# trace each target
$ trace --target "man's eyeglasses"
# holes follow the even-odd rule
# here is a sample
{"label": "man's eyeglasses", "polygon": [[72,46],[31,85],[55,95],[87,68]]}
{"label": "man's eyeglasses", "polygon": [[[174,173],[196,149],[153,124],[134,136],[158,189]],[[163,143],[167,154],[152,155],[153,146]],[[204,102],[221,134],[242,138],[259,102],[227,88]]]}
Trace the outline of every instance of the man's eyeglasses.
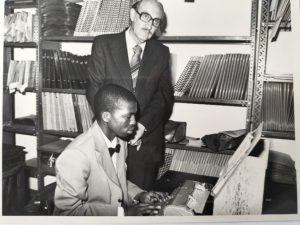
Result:
{"label": "man's eyeglasses", "polygon": [[139,16],[140,20],[144,21],[142,22],[149,23],[147,22],[152,21],[152,25],[155,27],[159,27],[161,23],[161,19],[157,18],[151,18],[153,17],[149,14],[145,12],[143,12],[139,13],[136,8],[135,10],[136,12]]}

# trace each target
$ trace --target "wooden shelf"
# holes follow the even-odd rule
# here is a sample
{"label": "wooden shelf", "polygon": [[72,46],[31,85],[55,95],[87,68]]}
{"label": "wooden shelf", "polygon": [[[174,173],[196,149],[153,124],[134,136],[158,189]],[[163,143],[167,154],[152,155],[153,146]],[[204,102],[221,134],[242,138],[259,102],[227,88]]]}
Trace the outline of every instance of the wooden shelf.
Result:
{"label": "wooden shelf", "polygon": [[29,1],[31,0],[25,1],[12,1],[6,0],[5,3],[5,7],[8,8],[16,9],[25,8],[37,8],[37,4],[36,0]]}
{"label": "wooden shelf", "polygon": [[3,131],[7,132],[16,133],[20,134],[31,135],[35,136],[37,132],[36,128],[34,126],[24,125],[14,125],[4,124],[3,127]]}
{"label": "wooden shelf", "polygon": [[67,89],[51,88],[43,88],[42,91],[45,92],[51,92],[60,93],[75,94],[80,94],[84,95],[86,92],[85,90],[79,89]]}
{"label": "wooden shelf", "polygon": [[284,139],[295,140],[295,133],[293,132],[287,132],[271,131],[263,131],[262,133],[262,137],[269,138]]}
{"label": "wooden shelf", "polygon": [[182,42],[186,43],[190,42],[192,43],[194,42],[199,43],[203,42],[208,43],[250,43],[251,41],[251,37],[249,36],[163,36],[159,38],[160,41],[165,42]]}
{"label": "wooden shelf", "polygon": [[197,98],[185,96],[180,96],[182,97],[175,97],[175,102],[182,103],[205,104],[223,105],[234,106],[240,106],[245,107],[248,105],[248,101],[244,100],[231,100],[221,99],[203,98]]}
{"label": "wooden shelf", "polygon": [[4,42],[4,47],[8,47],[21,48],[35,48],[37,47],[37,43],[33,42]]}
{"label": "wooden shelf", "polygon": [[54,176],[56,175],[55,171],[55,167],[54,165],[51,167],[50,168],[47,164],[46,166],[43,162],[42,167],[42,173],[45,175],[49,175]]}
{"label": "wooden shelf", "polygon": [[43,40],[46,41],[50,41],[67,42],[93,42],[93,41],[95,37],[93,36],[55,36],[45,37],[44,35]]}
{"label": "wooden shelf", "polygon": [[[38,173],[38,165],[37,158],[33,158],[29,160],[26,160],[26,168],[30,174],[28,174],[32,177],[37,177]],[[55,166],[50,167],[46,164],[43,162],[42,161],[41,168],[43,175],[50,175],[55,176]]]}
{"label": "wooden shelf", "polygon": [[[30,93],[36,93],[37,91],[35,88],[29,87],[25,89],[24,93],[21,94],[25,94],[29,92]],[[8,92],[8,88],[6,85],[4,88],[3,86],[3,91],[8,93],[9,91]],[[15,91],[20,93],[20,91],[17,90]]]}
{"label": "wooden shelf", "polygon": [[[286,22],[284,21],[283,20],[279,26],[279,29],[287,30],[290,31],[291,29],[291,21]],[[268,27],[270,28],[274,27],[276,22],[274,21],[269,21],[268,23]]]}
{"label": "wooden shelf", "polygon": [[276,76],[278,77],[269,75],[268,76],[264,76],[263,79],[263,81],[268,82],[273,82],[288,83],[293,83],[293,78],[292,76],[288,77],[280,76],[282,77]]}
{"label": "wooden shelf", "polygon": [[54,141],[43,145],[38,148],[39,151],[43,153],[54,154],[59,155],[71,141],[69,140],[63,140],[59,139],[59,140]]}
{"label": "wooden shelf", "polygon": [[210,153],[221,154],[232,155],[234,152],[235,151],[229,150],[224,151],[216,152],[206,147],[198,147],[190,146],[179,144],[170,143],[166,143],[165,146],[167,148],[175,149],[180,150],[196,151],[199,152],[206,152]]}
{"label": "wooden shelf", "polygon": [[[186,96],[181,96],[183,97],[175,97],[175,102],[182,103],[205,104],[222,105],[235,106],[239,106],[246,107],[248,103],[248,101],[244,100],[230,100],[222,99],[202,98],[194,98]],[[82,94],[82,95],[86,94],[86,90],[76,89],[68,89],[48,88],[43,88],[42,91],[45,92],[67,93],[70,94]]]}
{"label": "wooden shelf", "polygon": [[77,132],[71,132],[65,131],[49,130],[43,130],[42,133],[47,134],[58,136],[63,137],[67,137],[74,138],[76,137],[81,133]]}
{"label": "wooden shelf", "polygon": [[[199,43],[203,42],[222,43],[250,43],[251,41],[251,37],[247,36],[163,36],[157,39],[163,42],[183,42],[187,43],[189,42],[193,43],[194,42]],[[43,37],[43,40],[50,41],[71,42],[93,42],[93,41],[95,37],[93,36],[75,36],[77,37],[71,36],[54,36],[50,37]]]}

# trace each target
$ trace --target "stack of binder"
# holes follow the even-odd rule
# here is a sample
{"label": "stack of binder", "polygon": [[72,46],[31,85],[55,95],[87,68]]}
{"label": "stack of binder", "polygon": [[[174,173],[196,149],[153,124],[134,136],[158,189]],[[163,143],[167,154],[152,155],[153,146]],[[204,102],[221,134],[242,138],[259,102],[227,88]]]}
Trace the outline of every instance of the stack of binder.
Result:
{"label": "stack of binder", "polygon": [[291,18],[290,4],[290,0],[272,0],[270,6],[270,18],[268,18],[272,21],[276,21],[281,18],[283,22],[290,22]]}
{"label": "stack of binder", "polygon": [[26,88],[33,88],[35,87],[36,67],[36,62],[34,61],[20,61],[10,60],[7,77],[7,83],[6,83],[10,93],[12,93],[16,91],[21,91],[19,92],[24,93]]}
{"label": "stack of binder", "polygon": [[172,160],[168,169],[174,171],[178,171],[188,173],[214,177],[218,177],[220,172],[229,160],[232,155],[220,154],[216,154],[208,152],[201,152],[195,151],[168,149],[167,147],[166,152],[172,155]]}
{"label": "stack of binder", "polygon": [[91,126],[92,122],[93,114],[89,105],[84,95],[75,95],[62,93],[46,92],[42,92],[43,125],[45,130],[65,131],[70,132],[82,132],[87,130]]}
{"label": "stack of binder", "polygon": [[188,63],[175,86],[175,94],[178,96],[186,95],[193,98],[208,98],[232,100],[246,100],[247,92],[249,69],[249,59],[250,55],[246,54],[214,54],[212,55],[206,55],[202,58],[196,57],[191,58]]}
{"label": "stack of binder", "polygon": [[116,33],[120,32],[129,26],[129,12],[131,7],[135,0],[113,0],[115,1],[107,0],[84,0],[84,2],[77,22],[75,31],[73,36],[94,36],[102,34],[112,33]]}
{"label": "stack of binder", "polygon": [[198,56],[194,57],[191,57],[184,69],[182,73],[179,78],[174,87],[174,95],[177,96],[182,96],[189,92],[192,85],[194,81],[195,77],[198,72],[200,65],[204,57]]}
{"label": "stack of binder", "polygon": [[21,11],[23,12],[17,12],[13,14],[6,15],[4,19],[4,41],[9,42],[32,42],[33,40],[33,24],[34,18],[33,20],[34,15],[29,12]]}
{"label": "stack of binder", "polygon": [[270,151],[268,169],[269,169],[270,177],[271,181],[279,183],[292,184],[296,184],[296,174],[295,163],[288,154],[287,154],[280,152],[274,151]]}
{"label": "stack of binder", "polygon": [[81,9],[81,5],[69,1],[63,0],[53,0],[49,1],[45,0],[42,0],[41,5],[41,30],[43,36],[72,36],[74,32],[79,15]]}
{"label": "stack of binder", "polygon": [[85,95],[75,95],[75,102],[77,102],[79,109],[81,121],[82,128],[83,132],[87,130],[92,124],[93,113],[89,104],[88,103],[86,98]]}
{"label": "stack of binder", "polygon": [[65,51],[49,50],[44,49],[42,52],[43,74],[43,87],[46,88],[74,89],[85,89],[87,81],[87,65],[89,56],[79,56]]}
{"label": "stack of binder", "polygon": [[264,85],[262,104],[262,119],[264,122],[264,131],[290,132],[294,132],[295,127],[294,120],[294,102],[293,83],[283,82],[265,82]]}
{"label": "stack of binder", "polygon": [[290,0],[272,0],[270,7],[270,18],[268,18],[272,21],[275,21],[275,25],[273,27],[272,25],[270,36],[271,41],[275,41],[279,33],[279,30],[280,26],[283,27],[290,27],[291,25],[291,17]]}

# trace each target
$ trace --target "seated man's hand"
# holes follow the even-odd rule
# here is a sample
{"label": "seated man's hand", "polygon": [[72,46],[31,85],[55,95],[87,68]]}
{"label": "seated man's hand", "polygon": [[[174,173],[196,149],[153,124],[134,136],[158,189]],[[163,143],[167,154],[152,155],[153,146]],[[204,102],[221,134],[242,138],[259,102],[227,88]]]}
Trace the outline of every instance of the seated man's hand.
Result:
{"label": "seated man's hand", "polygon": [[167,193],[160,192],[150,191],[148,192],[144,192],[140,193],[137,200],[142,203],[153,204],[158,202],[162,202],[167,200],[171,198],[170,197]]}
{"label": "seated man's hand", "polygon": [[143,203],[142,203],[131,206],[128,206],[125,211],[125,215],[128,216],[154,216],[158,215],[161,208],[160,206],[156,206]]}

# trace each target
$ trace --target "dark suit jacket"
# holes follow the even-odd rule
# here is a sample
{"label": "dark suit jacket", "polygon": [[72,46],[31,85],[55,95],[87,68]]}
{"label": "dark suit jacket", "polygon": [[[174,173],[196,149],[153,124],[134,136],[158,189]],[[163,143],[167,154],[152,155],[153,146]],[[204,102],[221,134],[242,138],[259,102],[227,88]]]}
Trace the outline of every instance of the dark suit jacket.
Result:
{"label": "dark suit jacket", "polygon": [[[169,69],[169,49],[156,40],[152,39],[147,42],[144,50],[136,86],[135,95],[138,101],[139,107],[138,112],[137,121],[144,125],[147,130],[142,140],[142,145],[139,151],[134,151],[133,156],[130,151],[129,157],[134,157],[137,160],[144,162],[161,162],[163,158],[163,146],[164,142],[163,129],[163,122],[171,113],[173,105],[173,91]],[[124,87],[133,92],[133,87],[126,44],[125,31],[121,32],[122,33],[97,36],[94,41],[92,49],[92,55],[89,64],[89,85],[87,91],[87,99],[93,108],[94,97],[98,89],[106,84],[113,83]]]}
{"label": "dark suit jacket", "polygon": [[117,174],[116,172],[106,144],[98,125],[95,121],[91,128],[81,135],[76,138],[62,153],[58,158],[56,162],[56,168],[57,184],[55,192],[55,215],[100,216],[110,216],[117,215],[117,209],[121,204],[121,200],[127,205],[131,205],[135,196],[144,191],[126,179],[126,166],[125,161],[127,154],[127,145],[124,141],[117,139],[121,147],[117,158]]}

